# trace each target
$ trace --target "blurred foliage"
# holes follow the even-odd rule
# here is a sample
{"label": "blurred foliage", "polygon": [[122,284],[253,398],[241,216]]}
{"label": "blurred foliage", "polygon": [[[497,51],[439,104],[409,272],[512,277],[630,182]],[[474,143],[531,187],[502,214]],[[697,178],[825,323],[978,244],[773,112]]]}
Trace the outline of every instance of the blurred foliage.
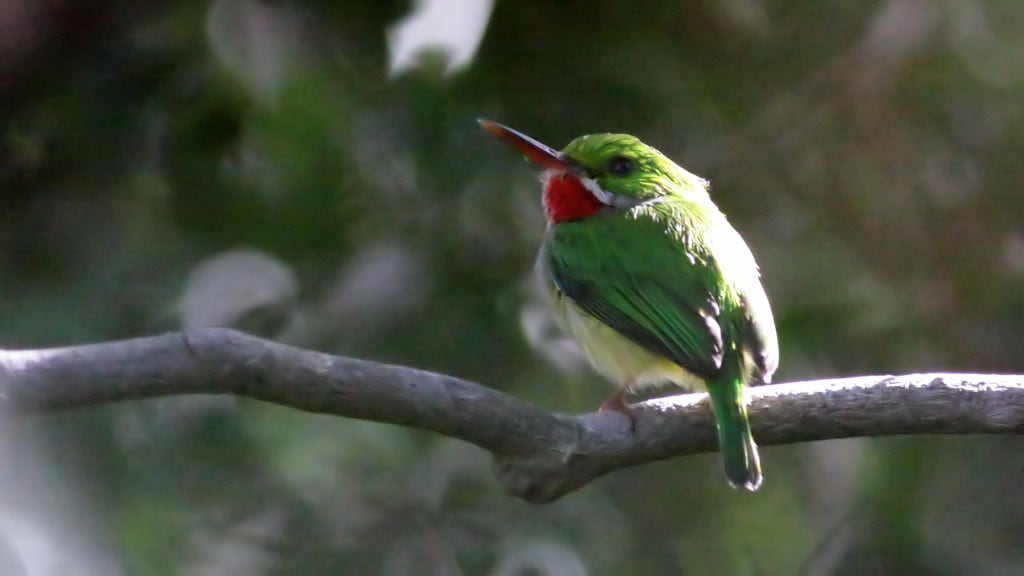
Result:
{"label": "blurred foliage", "polygon": [[[0,21],[0,346],[41,347],[127,337],[203,324],[233,325],[297,345],[428,368],[477,380],[555,410],[581,412],[594,408],[608,390],[550,325],[528,279],[543,227],[534,174],[512,153],[478,131],[475,117],[495,118],[559,147],[581,132],[633,132],[714,183],[714,197],[751,244],[761,264],[783,342],[780,381],[851,374],[938,370],[1021,372],[1024,304],[1024,98],[1024,5],[1008,0],[819,2],[766,0],[528,2],[449,0],[447,14],[414,43],[415,66],[398,66],[401,20],[428,4],[358,0],[336,3],[206,0],[157,5],[121,2],[5,0]],[[829,574],[1003,574],[1024,572],[1024,502],[1012,497],[1024,474],[1023,439],[991,437],[850,440],[762,450],[767,483],[755,496],[733,493],[722,480],[716,455],[685,458],[618,472],[546,508],[530,506],[502,495],[480,450],[451,440],[397,427],[300,414],[248,401],[199,397],[140,402],[75,413],[0,421],[0,573],[7,574]],[[460,60],[447,43],[476,31],[479,42]]]}

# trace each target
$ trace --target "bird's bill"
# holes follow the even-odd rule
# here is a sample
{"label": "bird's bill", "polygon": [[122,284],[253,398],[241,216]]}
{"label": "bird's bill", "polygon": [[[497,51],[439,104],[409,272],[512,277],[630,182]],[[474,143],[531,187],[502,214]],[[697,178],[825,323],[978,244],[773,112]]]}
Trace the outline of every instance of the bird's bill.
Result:
{"label": "bird's bill", "polygon": [[478,119],[481,127],[499,139],[517,149],[531,162],[542,168],[566,168],[567,165],[558,151],[522,133],[498,123],[483,119]]}

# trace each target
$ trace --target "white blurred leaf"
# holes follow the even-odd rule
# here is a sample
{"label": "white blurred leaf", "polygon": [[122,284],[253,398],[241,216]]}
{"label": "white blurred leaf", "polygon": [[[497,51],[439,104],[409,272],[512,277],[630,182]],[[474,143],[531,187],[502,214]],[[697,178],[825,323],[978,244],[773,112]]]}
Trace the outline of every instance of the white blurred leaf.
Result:
{"label": "white blurred leaf", "polygon": [[430,52],[441,52],[447,56],[445,74],[450,74],[468,65],[475,54],[482,40],[493,6],[493,0],[417,0],[415,9],[406,17],[386,31],[391,58],[390,73],[395,76],[418,66],[422,54]]}
{"label": "white blurred leaf", "polygon": [[508,550],[495,570],[492,576],[586,576],[588,571],[577,553],[567,546],[549,541],[532,540],[520,544]]}
{"label": "white blurred leaf", "polygon": [[244,83],[255,97],[265,104],[272,104],[279,88],[286,79],[288,71],[293,70],[300,61],[303,53],[303,42],[307,39],[299,12],[280,3],[270,3],[257,0],[214,0],[207,17],[206,29],[212,51],[222,66]]}
{"label": "white blurred leaf", "polygon": [[182,324],[185,329],[216,326],[237,328],[262,336],[274,336],[287,324],[294,306],[298,290],[298,283],[291,269],[273,256],[256,250],[240,248],[213,256],[196,267],[189,276],[179,306]]}

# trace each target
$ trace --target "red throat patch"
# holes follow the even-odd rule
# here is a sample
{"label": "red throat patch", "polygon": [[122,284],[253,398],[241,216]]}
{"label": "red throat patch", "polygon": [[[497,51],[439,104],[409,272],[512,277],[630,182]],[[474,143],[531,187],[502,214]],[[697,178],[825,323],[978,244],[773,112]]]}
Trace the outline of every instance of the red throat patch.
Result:
{"label": "red throat patch", "polygon": [[604,207],[583,185],[578,179],[571,175],[563,172],[550,174],[545,180],[543,199],[546,217],[550,223],[557,224],[563,222],[581,220],[594,214]]}

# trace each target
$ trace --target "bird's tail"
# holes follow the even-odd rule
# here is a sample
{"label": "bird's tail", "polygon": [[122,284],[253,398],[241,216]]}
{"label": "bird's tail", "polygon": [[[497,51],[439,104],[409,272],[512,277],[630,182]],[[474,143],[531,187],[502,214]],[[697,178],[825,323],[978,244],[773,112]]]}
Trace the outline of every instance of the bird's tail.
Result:
{"label": "bird's tail", "polygon": [[709,386],[710,403],[715,417],[726,477],[733,487],[753,491],[757,490],[762,481],[762,476],[757,448],[752,435],[743,396],[743,381],[737,374],[723,374]]}

